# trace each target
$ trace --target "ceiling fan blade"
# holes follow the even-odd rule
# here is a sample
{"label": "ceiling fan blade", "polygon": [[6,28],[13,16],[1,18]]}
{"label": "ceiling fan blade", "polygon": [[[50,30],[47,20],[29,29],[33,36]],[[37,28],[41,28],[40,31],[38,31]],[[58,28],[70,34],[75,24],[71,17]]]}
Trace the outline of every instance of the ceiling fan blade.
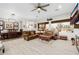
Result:
{"label": "ceiling fan blade", "polygon": [[46,11],[48,10],[41,8],[40,7],[41,10]]}
{"label": "ceiling fan blade", "polygon": [[51,4],[47,4],[42,6],[40,7],[46,7],[50,5]]}
{"label": "ceiling fan blade", "polygon": [[38,10],[36,9],[38,8],[31,10],[33,11]]}

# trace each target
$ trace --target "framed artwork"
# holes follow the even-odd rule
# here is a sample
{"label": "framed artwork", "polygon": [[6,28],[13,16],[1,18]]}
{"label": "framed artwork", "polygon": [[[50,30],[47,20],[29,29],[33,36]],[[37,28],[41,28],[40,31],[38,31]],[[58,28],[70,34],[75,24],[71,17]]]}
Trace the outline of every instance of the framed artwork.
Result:
{"label": "framed artwork", "polygon": [[0,26],[0,30],[3,30],[3,26]]}
{"label": "framed artwork", "polygon": [[36,24],[34,24],[34,28],[36,28]]}
{"label": "framed artwork", "polygon": [[5,22],[5,29],[13,29],[13,23],[11,22]]}
{"label": "framed artwork", "polygon": [[46,24],[38,24],[38,30],[40,31],[44,31],[46,26]]}
{"label": "framed artwork", "polygon": [[13,25],[14,30],[15,29],[19,29],[19,23],[18,22],[14,22]]}
{"label": "framed artwork", "polygon": [[0,30],[3,30],[4,26],[4,21],[2,20],[0,20]]}
{"label": "framed artwork", "polygon": [[0,25],[2,26],[4,23],[4,21],[0,20]]}
{"label": "framed artwork", "polygon": [[18,22],[14,22],[14,25],[17,26],[19,25]]}

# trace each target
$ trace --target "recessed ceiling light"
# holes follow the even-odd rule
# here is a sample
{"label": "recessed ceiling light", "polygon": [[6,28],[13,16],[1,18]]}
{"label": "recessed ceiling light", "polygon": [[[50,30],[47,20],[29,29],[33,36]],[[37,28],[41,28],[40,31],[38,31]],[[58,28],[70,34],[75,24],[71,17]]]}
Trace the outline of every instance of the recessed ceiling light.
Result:
{"label": "recessed ceiling light", "polygon": [[13,12],[11,15],[15,15]]}
{"label": "recessed ceiling light", "polygon": [[60,5],[59,4],[57,9],[54,10],[57,11],[58,11],[63,7]]}
{"label": "recessed ceiling light", "polygon": [[57,7],[60,9],[63,7],[60,5]]}
{"label": "recessed ceiling light", "polygon": [[59,11],[59,9],[55,9],[55,11]]}

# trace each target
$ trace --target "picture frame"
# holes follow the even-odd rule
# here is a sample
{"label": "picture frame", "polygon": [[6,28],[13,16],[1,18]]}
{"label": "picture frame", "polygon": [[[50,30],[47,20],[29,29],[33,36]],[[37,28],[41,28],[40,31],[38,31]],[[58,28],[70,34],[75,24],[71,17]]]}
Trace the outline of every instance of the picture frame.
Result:
{"label": "picture frame", "polygon": [[13,29],[19,29],[19,23],[18,22],[14,22],[13,25]]}
{"label": "picture frame", "polygon": [[0,26],[0,30],[3,30],[3,26]]}
{"label": "picture frame", "polygon": [[3,20],[0,20],[0,26],[3,26],[4,22]]}
{"label": "picture frame", "polygon": [[38,30],[40,31],[44,31],[46,26],[45,24],[38,24]]}
{"label": "picture frame", "polygon": [[2,20],[0,20],[0,31],[3,30],[4,26],[4,21]]}
{"label": "picture frame", "polygon": [[13,23],[11,22],[5,22],[5,29],[13,29]]}

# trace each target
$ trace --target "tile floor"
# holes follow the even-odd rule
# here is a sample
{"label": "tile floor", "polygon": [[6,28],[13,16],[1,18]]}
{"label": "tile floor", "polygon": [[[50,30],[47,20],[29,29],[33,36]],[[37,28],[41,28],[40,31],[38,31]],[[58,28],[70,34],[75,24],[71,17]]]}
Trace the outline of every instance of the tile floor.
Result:
{"label": "tile floor", "polygon": [[43,41],[39,39],[38,38],[30,41],[26,41],[22,38],[18,38],[16,39],[15,39],[11,40],[13,39],[5,41],[4,43],[6,51],[5,51],[4,55],[77,55],[78,54],[77,50],[75,46],[72,46],[72,45],[71,41],[58,40],[54,41],[56,40],[53,40],[49,42]]}

